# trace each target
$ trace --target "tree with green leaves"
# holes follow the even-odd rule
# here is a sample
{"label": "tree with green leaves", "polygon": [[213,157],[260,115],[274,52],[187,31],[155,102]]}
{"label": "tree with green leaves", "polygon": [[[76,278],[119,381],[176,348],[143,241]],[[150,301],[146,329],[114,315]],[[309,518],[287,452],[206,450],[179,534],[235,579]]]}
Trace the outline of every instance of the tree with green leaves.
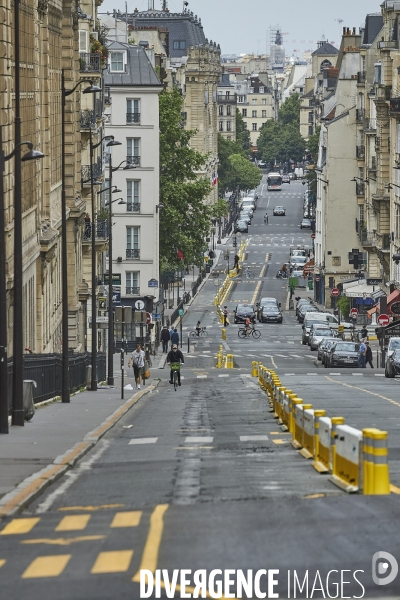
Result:
{"label": "tree with green leaves", "polygon": [[251,142],[250,133],[247,128],[240,111],[236,108],[236,139],[237,141],[245,152],[249,153],[250,151]]}
{"label": "tree with green leaves", "polygon": [[319,146],[319,141],[321,128],[319,125],[316,129],[315,133],[308,138],[307,145],[308,152],[311,154],[312,159],[314,163],[317,163],[318,158]]}
{"label": "tree with green leaves", "polygon": [[160,204],[164,205],[160,212],[159,234],[160,238],[160,270],[162,271],[168,266],[174,268],[183,264],[177,253],[183,253],[185,264],[200,264],[203,258],[204,240],[210,231],[211,207],[204,202],[211,190],[211,182],[207,179],[196,175],[203,167],[207,160],[206,156],[190,147],[190,141],[195,132],[182,128],[182,95],[175,89],[171,91],[165,90],[160,94],[159,103],[160,129]]}
{"label": "tree with green leaves", "polygon": [[301,103],[299,94],[294,94],[287,99],[282,105],[279,110],[278,121],[284,125],[295,124],[299,126],[300,124],[300,107]]}
{"label": "tree with green leaves", "polygon": [[241,154],[234,154],[229,157],[229,161],[233,172],[232,189],[238,186],[240,190],[256,188],[259,184],[262,176],[259,169],[245,157]]}
{"label": "tree with green leaves", "polygon": [[242,153],[241,143],[237,141],[233,141],[225,138],[220,134],[218,136],[218,157],[219,161],[218,168],[218,178],[219,194],[223,196],[226,191],[232,190],[232,182],[234,175],[231,164],[229,161],[229,157],[234,154]]}

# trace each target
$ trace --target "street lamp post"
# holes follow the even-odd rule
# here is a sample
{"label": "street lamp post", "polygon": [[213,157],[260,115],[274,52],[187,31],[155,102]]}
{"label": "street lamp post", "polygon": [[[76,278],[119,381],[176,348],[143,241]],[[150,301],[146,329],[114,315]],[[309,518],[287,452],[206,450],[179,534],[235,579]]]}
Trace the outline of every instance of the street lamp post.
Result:
{"label": "street lamp post", "polygon": [[68,265],[67,242],[67,227],[66,212],[67,208],[65,182],[65,114],[66,98],[70,95],[83,83],[90,83],[90,86],[83,91],[83,93],[91,93],[102,92],[98,86],[94,86],[92,80],[86,79],[81,80],[70,90],[65,90],[65,74],[63,68],[61,74],[61,183],[62,187],[61,192],[61,220],[62,242],[61,248],[62,292],[62,395],[62,403],[70,403],[69,372],[69,359],[68,354],[69,350],[68,341]]}
{"label": "street lamp post", "polygon": [[[6,290],[6,251],[4,237],[4,228],[5,224],[4,215],[4,192],[3,175],[5,168],[5,163],[18,154],[21,146],[28,145],[29,151],[22,156],[21,161],[35,160],[44,157],[43,153],[33,150],[32,142],[20,142],[9,155],[5,155],[3,149],[2,128],[0,125],[0,230],[2,238],[0,245],[0,382],[1,386],[0,405],[0,433],[8,433],[8,369],[7,348],[8,344],[7,333]],[[23,354],[21,345],[21,353],[18,357],[13,350],[13,375],[15,370],[20,374],[22,386],[22,391],[21,396],[17,394],[15,388],[13,390],[13,424],[24,426],[23,390]],[[22,280],[22,244],[20,251],[21,261],[21,271],[18,275],[14,267],[14,287],[17,279]],[[22,226],[22,213],[19,218],[19,222]],[[16,319],[14,319],[14,332],[16,325]]]}

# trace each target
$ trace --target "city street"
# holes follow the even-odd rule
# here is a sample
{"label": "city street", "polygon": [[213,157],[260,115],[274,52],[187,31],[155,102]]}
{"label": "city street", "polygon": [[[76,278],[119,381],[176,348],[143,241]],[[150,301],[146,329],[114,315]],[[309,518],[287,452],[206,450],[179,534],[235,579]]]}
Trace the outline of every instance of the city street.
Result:
{"label": "city street", "polygon": [[[289,258],[290,245],[312,245],[311,231],[300,229],[305,187],[299,182],[284,184],[281,192],[267,192],[265,175],[259,189],[260,198],[249,232],[237,238],[249,241],[244,266],[248,265],[256,277],[235,279],[226,301],[231,323],[227,328],[227,340],[222,342],[221,327],[213,301],[216,287],[210,276],[184,317],[182,348],[184,359],[182,386],[176,392],[168,382],[169,368],[151,372],[161,379],[157,389],[141,398],[83,460],[52,485],[21,514],[0,522],[0,582],[2,598],[44,600],[138,599],[140,570],[168,569],[207,569],[279,569],[277,590],[281,597],[360,597],[373,598],[400,598],[400,583],[395,581],[382,590],[372,582],[372,555],[381,550],[400,556],[400,541],[396,524],[400,507],[400,410],[399,379],[385,379],[382,369],[324,369],[308,346],[301,345],[301,328],[293,311],[288,312],[288,280],[275,279],[276,272]],[[251,373],[251,361],[259,361],[279,374],[282,384],[318,409],[325,409],[328,416],[343,416],[347,424],[357,428],[376,427],[389,432],[389,457],[393,493],[389,496],[346,495],[290,446],[290,435],[282,431],[269,409],[267,396]],[[232,312],[238,303],[256,304],[264,296],[275,296],[284,311],[282,324],[257,324],[262,338],[239,340]],[[217,369],[215,357],[221,343],[225,353],[234,354],[234,369]],[[296,572],[301,583],[308,569],[308,589],[288,592],[288,570]],[[190,339],[190,353],[186,338],[199,320],[207,329],[207,338]],[[325,591],[311,592],[318,569]],[[284,205],[287,216],[271,216],[274,205]],[[329,595],[326,586],[327,572],[334,570]],[[218,271],[228,268],[222,251]],[[261,579],[261,590],[267,591],[267,578]],[[235,254],[230,241],[230,267]],[[268,211],[269,225],[264,224],[263,215]],[[344,581],[338,592],[333,585]]]}

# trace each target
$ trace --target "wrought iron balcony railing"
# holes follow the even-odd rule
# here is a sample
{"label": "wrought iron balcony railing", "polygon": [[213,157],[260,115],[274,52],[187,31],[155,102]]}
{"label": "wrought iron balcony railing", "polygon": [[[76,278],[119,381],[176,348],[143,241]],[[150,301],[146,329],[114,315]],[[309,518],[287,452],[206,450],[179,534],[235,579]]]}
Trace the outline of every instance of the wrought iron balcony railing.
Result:
{"label": "wrought iron balcony railing", "polygon": [[357,196],[363,196],[365,191],[364,182],[357,182],[356,185],[356,192]]}
{"label": "wrought iron balcony railing", "polygon": [[[97,160],[93,165],[92,170],[92,176],[95,181],[99,177],[103,175],[103,162],[100,156]],[[81,172],[82,184],[90,182],[91,178],[90,165],[81,165]]]}
{"label": "wrought iron balcony railing", "polygon": [[356,146],[356,157],[361,160],[365,159],[365,146]]}
{"label": "wrought iron balcony railing", "polygon": [[129,286],[131,287],[126,287],[126,295],[140,295],[140,287],[136,286]]}
{"label": "wrought iron balcony railing", "polygon": [[140,203],[138,202],[128,202],[126,206],[127,213],[128,212],[140,212]]}
{"label": "wrought iron balcony railing", "polygon": [[[100,220],[94,223],[96,228],[95,232],[95,236],[96,240],[103,241],[108,239],[108,224],[107,220]],[[93,222],[85,222],[85,227],[84,231],[83,242],[91,241],[93,228]]]}
{"label": "wrought iron balcony railing", "polygon": [[89,130],[95,128],[96,122],[96,115],[94,110],[89,109],[85,109],[80,111],[80,126],[81,130]]}
{"label": "wrought iron balcony railing", "polygon": [[359,123],[364,121],[365,117],[365,109],[356,109],[356,122],[358,122]]}
{"label": "wrought iron balcony railing", "polygon": [[131,165],[140,166],[141,158],[140,156],[126,156],[126,160],[128,165]]}
{"label": "wrought iron balcony railing", "polygon": [[140,259],[140,249],[126,249],[126,258],[129,259]]}
{"label": "wrought iron balcony railing", "polygon": [[126,113],[126,123],[129,124],[140,124],[140,113],[136,112],[132,112],[134,113]]}
{"label": "wrought iron balcony railing", "polygon": [[101,59],[100,54],[96,52],[97,53],[80,53],[79,58],[79,72],[101,72]]}

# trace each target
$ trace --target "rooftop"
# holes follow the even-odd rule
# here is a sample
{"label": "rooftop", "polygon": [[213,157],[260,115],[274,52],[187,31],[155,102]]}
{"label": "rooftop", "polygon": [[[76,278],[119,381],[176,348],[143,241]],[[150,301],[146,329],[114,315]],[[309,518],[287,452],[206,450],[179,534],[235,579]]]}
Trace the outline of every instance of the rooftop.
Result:
{"label": "rooftop", "polygon": [[337,55],[339,54],[339,50],[331,44],[328,42],[323,42],[312,54],[312,56],[320,55],[324,56],[325,55]]}
{"label": "rooftop", "polygon": [[105,71],[104,80],[106,86],[160,86],[161,84],[155,72],[143,46],[139,46],[118,42],[111,42],[108,46],[109,51],[122,51],[127,52],[127,59],[126,70],[123,72],[110,72],[109,68]]}

